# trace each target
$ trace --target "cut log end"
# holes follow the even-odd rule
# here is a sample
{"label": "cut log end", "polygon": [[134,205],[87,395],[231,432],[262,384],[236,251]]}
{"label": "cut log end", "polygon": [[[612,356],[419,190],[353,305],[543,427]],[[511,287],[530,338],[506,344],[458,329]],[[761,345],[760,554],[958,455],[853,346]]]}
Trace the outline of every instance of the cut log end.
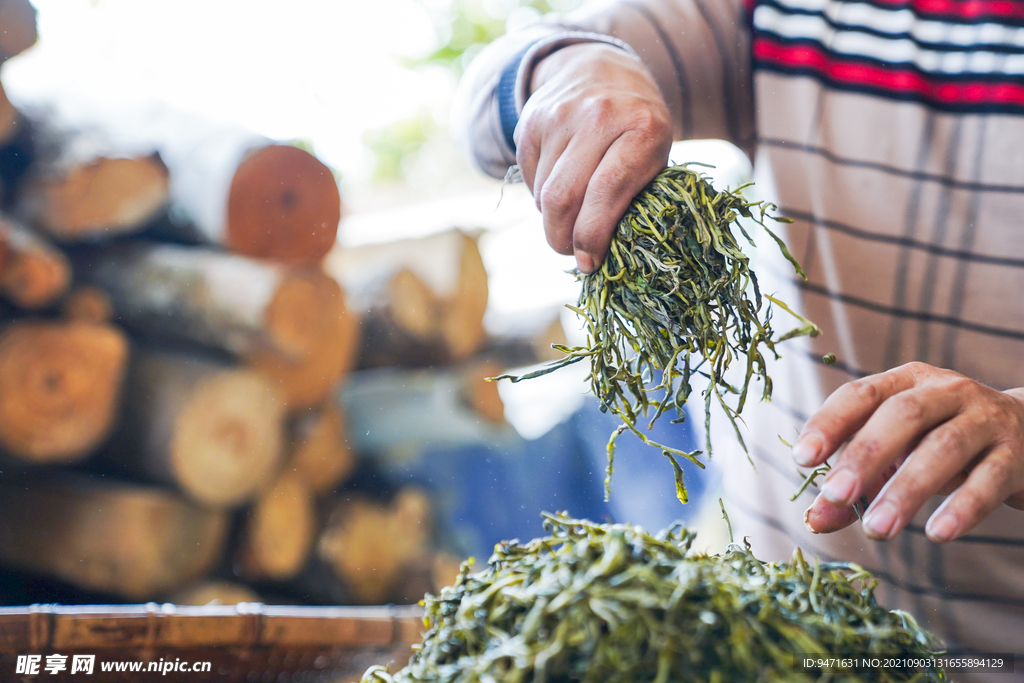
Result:
{"label": "cut log end", "polygon": [[283,406],[277,394],[263,377],[249,370],[234,368],[212,371],[200,381],[178,415],[170,447],[171,468],[179,485],[198,501],[213,506],[230,506],[247,500],[273,477],[279,465],[282,446],[281,428]]}
{"label": "cut log end", "polygon": [[226,246],[233,251],[250,256],[272,258],[290,262],[319,263],[334,244],[341,215],[341,202],[336,182],[329,168],[312,155],[298,148],[284,145],[271,145],[251,151],[240,163],[233,178],[228,200]]}
{"label": "cut log end", "polygon": [[315,501],[312,492],[302,479],[293,472],[285,472],[277,480],[274,486],[259,496],[248,512],[237,559],[238,570],[243,577],[250,580],[266,579],[280,581],[291,578],[301,570],[307,559],[315,535],[316,519]]}
{"label": "cut log end", "polygon": [[[258,350],[246,359],[247,365],[267,375],[282,396],[289,411],[295,411],[320,405],[354,364],[359,332],[358,321],[346,305],[344,294],[335,280],[322,276],[311,280],[319,290],[318,298],[323,302],[318,308],[320,319],[306,322],[293,322],[306,314],[297,311],[287,327],[289,334],[278,333],[278,337],[287,337],[300,327],[311,326],[318,329],[319,333],[302,341],[307,351],[302,357],[291,359],[273,350]],[[300,344],[292,344],[296,349]]]}
{"label": "cut log end", "polygon": [[431,289],[409,269],[401,269],[389,280],[389,291],[390,312],[398,326],[409,334],[420,339],[428,339],[435,335],[439,324],[437,299]]}
{"label": "cut log end", "polygon": [[460,261],[458,283],[454,292],[443,301],[441,306],[442,322],[441,330],[453,358],[458,359],[466,358],[480,348],[486,335],[483,319],[488,300],[488,286],[487,273],[476,241],[472,236],[462,234],[463,246]]}
{"label": "cut log end", "polygon": [[112,303],[106,293],[97,287],[85,285],[76,288],[66,297],[62,305],[62,313],[65,319],[82,322],[103,323],[111,321],[114,315]]}
{"label": "cut log end", "polygon": [[5,298],[20,307],[28,309],[42,308],[53,303],[67,290],[71,280],[72,268],[65,254],[31,231],[9,220],[0,219],[0,235],[3,257],[0,267],[0,291]]}
{"label": "cut log end", "polygon": [[10,325],[0,333],[0,445],[13,456],[36,462],[50,462],[75,460],[89,453],[108,435],[115,418],[127,357],[127,341],[122,333],[110,326],[79,323],[18,322]]}
{"label": "cut log end", "polygon": [[152,156],[131,158],[99,158],[85,164],[75,166],[59,177],[38,179],[26,188],[25,207],[42,228],[59,240],[80,241],[102,235],[113,235],[135,232],[157,216],[166,206],[168,198],[168,171],[158,158]]}
{"label": "cut log end", "polygon": [[331,316],[337,316],[338,308],[336,300],[340,292],[329,282],[322,282],[324,276],[319,273],[291,273],[278,287],[267,307],[265,315],[265,324],[273,345],[285,355],[298,361],[314,353],[323,339],[331,334],[332,326]]}
{"label": "cut log end", "polygon": [[491,424],[505,424],[505,413],[504,404],[499,392],[498,382],[487,380],[500,374],[502,369],[498,364],[487,362],[472,365],[464,373],[462,379],[462,398],[471,411]]}
{"label": "cut log end", "polygon": [[425,494],[419,490],[408,488],[400,491],[390,506],[384,506],[364,498],[354,497],[335,506],[328,519],[326,528],[318,542],[318,554],[350,590],[356,600],[366,603],[375,603],[387,600],[394,590],[394,584],[400,578],[403,567],[427,555],[430,532],[430,503]]}
{"label": "cut log end", "polygon": [[343,412],[333,401],[329,401],[318,410],[298,415],[293,428],[293,444],[289,465],[316,495],[325,495],[345,480],[356,466],[356,457],[348,443],[347,433]]}

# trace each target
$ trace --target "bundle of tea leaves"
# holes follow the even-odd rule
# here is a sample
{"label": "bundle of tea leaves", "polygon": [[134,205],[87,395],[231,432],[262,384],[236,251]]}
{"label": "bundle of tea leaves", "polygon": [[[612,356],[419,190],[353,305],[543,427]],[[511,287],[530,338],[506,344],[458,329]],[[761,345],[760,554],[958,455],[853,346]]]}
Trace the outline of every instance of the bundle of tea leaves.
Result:
{"label": "bundle of tea leaves", "polygon": [[[945,681],[945,673],[935,664],[919,670],[872,666],[866,655],[901,655],[931,661],[938,643],[907,614],[879,607],[872,594],[875,582],[869,573],[853,564],[806,562],[798,550],[790,563],[762,563],[747,548],[733,543],[720,556],[689,553],[695,535],[677,525],[653,536],[632,525],[599,525],[561,515],[545,515],[549,536],[523,544],[514,541],[500,544],[485,570],[474,575],[465,564],[455,585],[425,599],[427,633],[406,667],[394,673],[375,666],[363,676],[363,683],[569,683],[627,683],[683,681],[690,683],[722,683],[760,681]],[[796,655],[850,658],[830,671],[812,666]]]}
{"label": "bundle of tea leaves", "polygon": [[[569,306],[586,322],[587,344],[581,347],[557,347],[567,355],[542,369],[519,377],[503,376],[514,381],[533,378],[586,359],[591,362],[590,385],[603,410],[615,413],[625,423],[609,439],[606,489],[610,486],[615,438],[628,428],[645,442],[662,450],[674,467],[679,498],[686,503],[682,472],[675,456],[686,457],[702,468],[697,452],[689,453],[652,442],[637,426],[641,416],[650,416],[648,428],[671,407],[678,421],[685,419],[684,406],[692,390],[691,383],[699,375],[707,380],[703,394],[706,426],[709,432],[712,401],[720,403],[742,443],[736,420],[744,406],[752,380],[762,380],[762,398],[770,398],[772,386],[761,347],[775,353],[775,343],[798,335],[817,335],[819,329],[778,299],[760,292],[757,279],[740,247],[741,238],[754,245],[740,218],[752,219],[771,237],[802,277],[803,272],[780,238],[764,224],[775,205],[747,200],[737,191],[716,191],[704,175],[684,165],[665,169],[636,197],[618,225],[607,256],[598,271],[584,276],[578,306]],[[772,307],[768,301],[798,318],[800,327],[778,336],[772,326]],[[744,379],[737,387],[725,377],[734,361],[744,365]]]}

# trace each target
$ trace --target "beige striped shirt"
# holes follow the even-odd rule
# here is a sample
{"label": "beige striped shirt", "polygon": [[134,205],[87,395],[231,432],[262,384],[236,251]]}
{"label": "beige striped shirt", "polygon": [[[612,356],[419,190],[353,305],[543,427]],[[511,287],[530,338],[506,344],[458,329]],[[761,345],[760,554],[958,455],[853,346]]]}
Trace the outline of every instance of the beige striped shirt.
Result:
{"label": "beige striped shirt", "polygon": [[[715,436],[716,460],[723,470],[735,524],[763,559],[787,559],[795,544],[824,558],[858,562],[883,579],[878,595],[883,604],[908,610],[955,649],[1017,654],[1016,675],[956,676],[957,680],[1024,681],[1024,513],[1003,506],[966,536],[942,546],[925,538],[924,524],[939,500],[925,507],[903,533],[887,544],[866,539],[858,524],[836,534],[816,536],[806,531],[801,518],[814,493],[789,501],[801,478],[778,434],[791,441],[807,417],[842,383],[916,359],[953,369],[998,389],[1024,386],[1024,48],[1024,1],[961,3],[951,0],[771,0],[749,8],[732,0],[623,0],[590,4],[576,14],[508,36],[488,48],[472,66],[462,87],[458,126],[467,149],[483,170],[500,177],[515,158],[502,133],[495,90],[505,64],[532,43],[520,68],[515,103],[522,108],[524,77],[538,59],[570,41],[622,39],[652,71],[685,138],[727,138],[771,168],[782,212],[794,219],[786,239],[809,275],[805,283],[781,259],[765,255],[758,267],[763,289],[795,302],[824,330],[819,338],[788,343],[772,368],[774,399],[745,411],[755,471],[725,430]],[[840,360],[831,368],[820,361],[830,351]]]}

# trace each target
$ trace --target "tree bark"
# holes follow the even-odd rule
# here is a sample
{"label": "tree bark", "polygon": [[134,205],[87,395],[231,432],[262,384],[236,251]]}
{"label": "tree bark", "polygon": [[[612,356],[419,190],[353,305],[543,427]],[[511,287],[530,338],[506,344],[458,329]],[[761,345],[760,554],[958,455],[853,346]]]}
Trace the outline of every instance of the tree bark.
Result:
{"label": "tree bark", "polygon": [[243,358],[250,358],[269,351],[300,362],[325,343],[334,343],[330,319],[338,316],[339,293],[334,283],[316,269],[289,266],[197,247],[137,242],[90,250],[77,260],[79,280],[101,289],[110,299],[116,318],[136,333],[156,339],[185,340],[217,348]]}
{"label": "tree bark", "polygon": [[62,579],[84,589],[115,593],[131,600],[148,600],[206,573],[215,565],[226,537],[227,521],[225,514],[193,505],[167,491],[124,484],[114,484],[91,479],[61,479],[44,482],[0,478],[0,559],[5,565]]}
{"label": "tree bark", "polygon": [[227,507],[241,504],[252,498],[274,479],[280,467],[282,454],[283,404],[273,386],[261,375],[250,370],[176,354],[139,351],[133,354],[125,396],[124,417],[105,459],[126,471],[154,482],[173,484],[199,503],[214,507]]}
{"label": "tree bark", "polygon": [[120,331],[110,326],[73,322],[49,322],[17,321],[7,325],[0,334],[0,446],[8,454],[30,462],[64,462],[79,459],[90,453],[107,437],[115,421],[128,354],[127,340]]}

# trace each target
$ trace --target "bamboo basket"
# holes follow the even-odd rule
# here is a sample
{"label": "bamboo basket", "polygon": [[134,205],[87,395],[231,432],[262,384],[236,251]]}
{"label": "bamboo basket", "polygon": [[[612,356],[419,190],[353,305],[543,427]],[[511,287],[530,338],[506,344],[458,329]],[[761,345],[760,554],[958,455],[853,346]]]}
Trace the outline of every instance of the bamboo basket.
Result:
{"label": "bamboo basket", "polygon": [[[130,681],[137,683],[152,681],[225,681],[282,683],[355,681],[372,664],[388,664],[393,671],[407,662],[413,645],[422,635],[422,611],[417,607],[314,607],[268,606],[258,603],[197,607],[150,603],[145,605],[72,606],[38,605],[0,609],[0,681]],[[31,676],[15,673],[19,655],[42,655],[38,674]],[[96,655],[92,676],[79,672],[72,674],[72,655]],[[209,671],[147,670],[151,662],[158,669],[181,663],[210,662]],[[102,671],[102,663],[141,662],[141,672]],[[66,655],[66,669],[53,674],[45,670],[48,655]]]}

